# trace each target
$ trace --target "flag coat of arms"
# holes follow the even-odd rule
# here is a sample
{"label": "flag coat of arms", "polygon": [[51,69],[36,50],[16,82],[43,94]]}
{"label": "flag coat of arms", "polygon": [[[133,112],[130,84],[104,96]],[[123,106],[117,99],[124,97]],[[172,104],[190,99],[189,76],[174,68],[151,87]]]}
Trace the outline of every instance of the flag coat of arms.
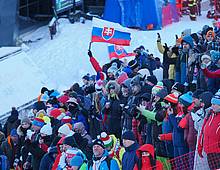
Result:
{"label": "flag coat of arms", "polygon": [[123,31],[123,27],[119,29],[117,25],[115,28],[115,23],[113,23],[106,21],[101,20],[96,18],[94,22],[99,23],[97,24],[93,24],[92,33],[92,37],[91,42],[104,42],[112,44],[128,46],[130,45],[131,38],[131,34],[128,32],[127,33],[125,28]]}
{"label": "flag coat of arms", "polygon": [[112,45],[108,46],[109,57],[110,59],[115,58],[121,59],[122,58],[131,56],[135,56],[135,53],[127,53],[125,49],[121,46],[117,45]]}

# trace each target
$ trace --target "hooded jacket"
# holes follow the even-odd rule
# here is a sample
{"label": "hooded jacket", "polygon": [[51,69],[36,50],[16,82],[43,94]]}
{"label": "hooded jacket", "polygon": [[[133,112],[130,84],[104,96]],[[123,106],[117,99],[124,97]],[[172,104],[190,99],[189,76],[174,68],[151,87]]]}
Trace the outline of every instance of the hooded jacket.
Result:
{"label": "hooded jacket", "polygon": [[[162,170],[163,168],[163,166],[161,162],[157,160],[156,159],[156,164],[157,165],[153,166],[151,164],[150,158],[146,156],[147,157],[143,157],[141,156],[142,152],[148,152],[150,154],[151,158],[155,160],[156,157],[155,152],[153,145],[149,144],[144,144],[146,145],[141,146],[136,152],[137,157],[138,155],[139,161],[142,161],[142,166],[140,167],[138,167],[138,163],[135,164],[134,170],[153,170],[151,169],[156,168],[156,170]],[[143,159],[140,159],[141,158]],[[142,169],[139,169],[140,168]]]}

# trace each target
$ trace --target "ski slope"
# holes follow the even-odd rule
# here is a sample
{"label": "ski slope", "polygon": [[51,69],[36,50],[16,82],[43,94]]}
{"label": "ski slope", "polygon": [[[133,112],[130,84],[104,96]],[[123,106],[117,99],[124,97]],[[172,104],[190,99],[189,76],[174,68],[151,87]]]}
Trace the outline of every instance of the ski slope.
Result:
{"label": "ski slope", "polygon": [[[45,86],[56,89],[61,91],[70,87],[75,82],[81,82],[81,77],[87,73],[94,74],[95,73],[90,63],[87,54],[89,43],[91,38],[92,22],[87,20],[85,24],[79,23],[70,24],[68,20],[62,19],[59,22],[58,32],[54,39],[50,41],[49,31],[47,26],[42,27],[30,33],[24,34],[21,38],[25,41],[32,40],[34,43],[27,44],[28,48],[17,56],[7,59],[0,63],[0,69],[1,73],[0,80],[0,95],[1,101],[0,114],[9,111],[13,105],[17,107],[24,103],[36,98],[39,93],[42,86]],[[197,21],[190,21],[188,16],[181,18],[180,22],[167,26],[161,30],[155,31],[141,31],[129,29],[132,36],[131,46],[125,48],[127,52],[130,52],[138,46],[142,45],[157,57],[162,57],[158,51],[156,45],[157,33],[161,34],[162,43],[166,43],[172,46],[175,42],[175,34],[179,35],[184,29],[191,28],[192,32],[198,32],[206,24],[211,25],[212,21],[205,18],[205,12],[202,17],[198,17]],[[99,61],[101,65],[109,61],[107,48],[108,44],[104,43],[93,43],[91,49],[95,58]],[[35,42],[38,38],[39,40]]]}

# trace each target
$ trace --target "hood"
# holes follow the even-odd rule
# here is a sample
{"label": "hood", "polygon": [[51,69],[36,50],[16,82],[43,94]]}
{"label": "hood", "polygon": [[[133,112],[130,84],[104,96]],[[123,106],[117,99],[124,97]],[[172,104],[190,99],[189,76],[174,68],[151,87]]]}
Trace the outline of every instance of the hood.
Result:
{"label": "hood", "polygon": [[139,159],[141,157],[141,153],[145,151],[146,152],[150,153],[150,154],[152,157],[153,159],[155,156],[155,150],[153,146],[154,145],[148,144],[144,144],[146,145],[142,145],[136,152],[136,153]]}
{"label": "hood", "polygon": [[62,137],[59,141],[56,146],[57,146],[58,154],[60,154],[61,153],[59,145],[62,145],[65,138],[66,137]]}

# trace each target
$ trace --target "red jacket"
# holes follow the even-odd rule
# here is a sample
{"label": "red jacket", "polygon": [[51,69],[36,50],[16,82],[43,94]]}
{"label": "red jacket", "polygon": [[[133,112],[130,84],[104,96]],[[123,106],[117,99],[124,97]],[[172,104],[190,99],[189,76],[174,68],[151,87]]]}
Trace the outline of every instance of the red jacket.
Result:
{"label": "red jacket", "polygon": [[[157,159],[156,164],[157,165],[153,167],[152,166],[150,162],[150,161],[149,157],[142,157],[142,165],[141,170],[151,170],[155,167],[156,169],[157,170],[163,170],[163,164],[159,161]],[[152,157],[153,159],[155,156],[155,151],[153,145],[149,144],[145,144],[139,148],[136,152],[136,153],[139,159],[141,157],[141,153],[145,151],[149,153],[150,153],[150,154]],[[134,170],[138,170],[138,166],[136,162],[134,169]]]}
{"label": "red jacket", "polygon": [[62,145],[65,138],[66,137],[62,137],[57,144],[58,154],[53,165],[52,170],[57,170],[59,163],[61,155],[62,157],[62,152],[60,150],[60,146],[58,145]]}
{"label": "red jacket", "polygon": [[203,147],[206,154],[211,153],[220,153],[220,112],[218,113],[211,112],[209,117],[205,119],[203,125],[201,133],[199,138],[198,149],[198,150],[202,148],[199,147]]}
{"label": "red jacket", "polygon": [[217,70],[213,72],[209,71],[206,67],[204,70],[203,68],[203,72],[206,77],[211,78],[220,78],[220,69]]}

